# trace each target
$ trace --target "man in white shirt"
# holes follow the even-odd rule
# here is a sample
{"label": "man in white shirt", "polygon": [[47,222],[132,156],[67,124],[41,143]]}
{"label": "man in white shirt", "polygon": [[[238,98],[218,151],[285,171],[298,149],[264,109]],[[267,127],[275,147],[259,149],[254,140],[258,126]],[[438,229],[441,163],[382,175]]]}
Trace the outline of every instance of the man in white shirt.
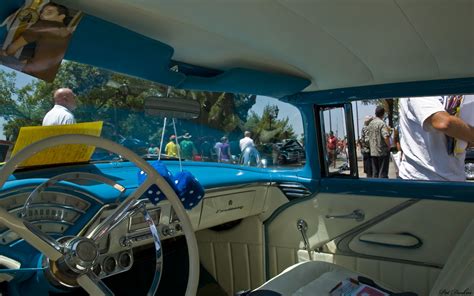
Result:
{"label": "man in white shirt", "polygon": [[255,145],[253,139],[250,138],[251,134],[251,132],[249,131],[245,131],[244,134],[244,138],[241,139],[239,143],[240,148],[242,153],[243,164],[248,165],[249,165],[252,158],[253,157],[257,159],[256,161],[258,162],[258,156],[254,156],[257,154],[256,152]]}
{"label": "man in white shirt", "polygon": [[249,131],[245,131],[244,134],[244,138],[241,139],[239,143],[240,148],[243,153],[246,147],[251,147],[255,146],[254,143],[253,139],[250,138],[251,134],[251,132]]}
{"label": "man in white shirt", "polygon": [[42,124],[43,126],[60,125],[75,124],[76,122],[73,114],[72,113],[76,107],[75,94],[68,88],[61,88],[56,90],[54,94],[54,99],[55,105],[45,116]]}
{"label": "man in white shirt", "polygon": [[465,157],[465,152],[458,155],[448,153],[447,136],[468,142],[474,142],[474,128],[458,117],[451,115],[446,111],[442,101],[443,97],[420,97],[418,98],[403,98],[399,99],[400,120],[401,146],[403,152],[403,156],[399,170],[399,176],[403,179],[429,180],[450,181],[465,181],[464,163]]}

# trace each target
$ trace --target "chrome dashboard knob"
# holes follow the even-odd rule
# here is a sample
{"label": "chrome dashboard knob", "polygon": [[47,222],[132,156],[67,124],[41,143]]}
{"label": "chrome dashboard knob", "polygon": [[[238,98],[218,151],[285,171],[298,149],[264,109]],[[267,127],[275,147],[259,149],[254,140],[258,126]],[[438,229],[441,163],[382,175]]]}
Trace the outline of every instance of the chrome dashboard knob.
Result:
{"label": "chrome dashboard knob", "polygon": [[176,234],[176,230],[172,227],[168,226],[164,226],[162,229],[162,234],[165,236],[172,236]]}

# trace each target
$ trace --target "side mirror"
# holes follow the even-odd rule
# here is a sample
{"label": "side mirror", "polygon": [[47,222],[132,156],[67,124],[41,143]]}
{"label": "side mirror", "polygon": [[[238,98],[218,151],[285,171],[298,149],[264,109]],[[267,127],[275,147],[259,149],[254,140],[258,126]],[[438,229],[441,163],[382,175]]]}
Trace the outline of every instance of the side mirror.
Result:
{"label": "side mirror", "polygon": [[158,116],[181,119],[195,119],[199,117],[200,113],[201,107],[199,102],[191,99],[187,99],[172,97],[163,97],[152,96],[145,98],[144,107],[145,114],[152,116]]}

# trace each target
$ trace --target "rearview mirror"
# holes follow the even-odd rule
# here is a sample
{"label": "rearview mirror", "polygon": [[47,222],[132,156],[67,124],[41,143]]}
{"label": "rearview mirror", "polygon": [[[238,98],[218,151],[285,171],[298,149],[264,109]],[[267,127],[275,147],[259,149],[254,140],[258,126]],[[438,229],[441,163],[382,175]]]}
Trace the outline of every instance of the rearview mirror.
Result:
{"label": "rearview mirror", "polygon": [[171,118],[184,119],[195,119],[199,117],[200,113],[200,107],[201,107],[199,102],[191,99],[187,99],[172,97],[165,97],[152,96],[145,98],[144,107],[145,114],[152,116],[159,116]]}

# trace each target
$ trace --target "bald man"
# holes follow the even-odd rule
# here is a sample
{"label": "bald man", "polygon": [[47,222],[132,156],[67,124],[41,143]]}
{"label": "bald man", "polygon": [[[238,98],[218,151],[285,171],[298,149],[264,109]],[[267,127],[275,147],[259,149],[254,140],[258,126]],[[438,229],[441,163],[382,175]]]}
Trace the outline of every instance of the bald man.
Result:
{"label": "bald man", "polygon": [[45,116],[42,124],[43,126],[60,125],[75,124],[76,122],[73,114],[72,113],[76,107],[75,94],[68,88],[60,88],[54,92],[54,101],[55,105]]}

